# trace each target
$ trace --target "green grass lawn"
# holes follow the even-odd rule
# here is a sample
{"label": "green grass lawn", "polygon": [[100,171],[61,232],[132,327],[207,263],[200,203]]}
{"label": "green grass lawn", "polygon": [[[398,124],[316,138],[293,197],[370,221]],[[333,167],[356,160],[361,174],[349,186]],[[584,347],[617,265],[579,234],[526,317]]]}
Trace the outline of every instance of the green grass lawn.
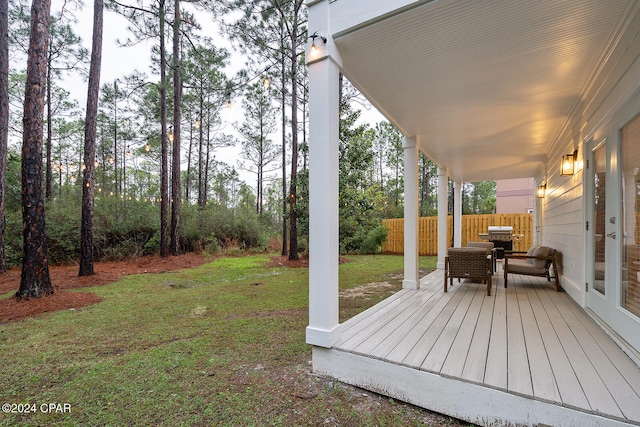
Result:
{"label": "green grass lawn", "polygon": [[[101,295],[103,302],[85,308],[45,314],[34,318],[0,325],[0,403],[35,404],[36,413],[0,413],[0,425],[171,425],[226,425],[230,426],[273,425],[443,425],[451,420],[312,374],[310,364],[310,347],[304,342],[308,313],[308,270],[265,266],[270,260],[268,254],[242,257],[221,258],[197,268],[162,274],[130,276],[116,283],[80,290]],[[369,286],[364,294],[344,298],[342,316],[351,316],[388,296],[400,287],[403,257],[378,255],[349,257],[350,262],[340,265],[341,289],[356,288],[371,282],[389,282],[390,286]],[[433,269],[436,259],[423,257],[420,268]],[[61,404],[57,407],[45,406],[45,412],[41,404]]]}

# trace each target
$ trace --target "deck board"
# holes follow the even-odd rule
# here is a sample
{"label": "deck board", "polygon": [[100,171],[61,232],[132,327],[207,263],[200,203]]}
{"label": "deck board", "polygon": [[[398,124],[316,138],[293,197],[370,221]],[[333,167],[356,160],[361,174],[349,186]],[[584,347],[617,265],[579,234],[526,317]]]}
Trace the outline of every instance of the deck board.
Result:
{"label": "deck board", "polygon": [[406,317],[405,321],[394,330],[392,334],[372,349],[369,354],[374,357],[385,357],[395,349],[405,337],[411,334],[413,330],[421,331],[417,326],[425,315],[425,314],[433,311],[438,306],[444,305],[448,300],[444,297],[444,293],[434,293],[430,298],[423,300],[420,309],[405,313]]}
{"label": "deck board", "polygon": [[564,316],[565,314],[564,305],[556,298],[548,298],[550,304],[545,305],[552,320],[552,323],[575,372],[580,385],[586,396],[590,407],[595,412],[601,412],[622,418],[622,414],[617,406],[595,368],[591,363],[581,344],[576,337],[571,329]]}
{"label": "deck board", "polygon": [[471,344],[479,321],[479,317],[483,302],[487,298],[491,298],[482,293],[474,292],[474,295],[463,320],[457,331],[456,336],[449,351],[451,351],[442,367],[440,374],[455,377],[462,377],[463,370],[470,351]]}
{"label": "deck board", "polygon": [[[493,315],[491,326],[491,337],[488,348],[486,366],[484,374],[484,384],[488,386],[503,390],[507,390],[508,386],[507,379],[507,368],[508,364],[507,355],[507,314],[506,310],[507,304],[507,293],[502,284],[498,284],[495,294],[495,299]],[[471,376],[467,373],[472,378],[476,376]]]}
{"label": "deck board", "polygon": [[[451,316],[450,320],[445,325],[433,346],[420,367],[422,369],[429,372],[440,373],[442,367],[446,360],[455,339],[460,330],[460,326],[464,319],[475,296],[475,292],[471,291],[467,291]],[[459,357],[459,354],[452,354],[452,357]]]}
{"label": "deck board", "polygon": [[440,313],[434,318],[432,323],[428,325],[424,325],[423,333],[404,359],[402,361],[403,364],[418,368],[422,365],[426,357],[434,346],[440,335],[448,323],[451,317],[464,296],[465,292],[461,291],[454,294],[453,295]]}
{"label": "deck board", "polygon": [[482,384],[484,381],[485,372],[487,361],[487,354],[491,337],[492,329],[493,312],[496,299],[495,297],[487,297],[482,299],[482,304],[475,329],[473,333],[472,338],[462,372],[459,376],[475,383]]}
{"label": "deck board", "polygon": [[541,334],[540,325],[545,326],[544,322],[539,324],[533,310],[532,306],[536,302],[531,298],[536,295],[528,292],[529,287],[518,289],[517,295],[521,316],[529,362],[531,379],[533,390],[533,395],[540,399],[552,401],[559,401],[560,397],[551,365]]}
{"label": "deck board", "polygon": [[567,324],[571,327],[572,331],[580,343],[592,366],[596,367],[600,378],[604,384],[611,397],[615,402],[622,413],[628,418],[636,418],[640,419],[640,407],[637,402],[639,397],[636,392],[618,370],[612,361],[602,348],[599,342],[594,339],[577,315],[569,307],[571,301],[562,301]]}
{"label": "deck board", "polygon": [[565,294],[556,292],[555,287],[543,279],[515,275],[509,278],[509,288],[504,288],[500,270],[495,275],[492,296],[486,296],[486,286],[476,283],[456,282],[447,293],[442,292],[443,272],[437,271],[421,279],[420,290],[401,290],[392,297],[343,323],[342,339],[334,348],[455,379],[578,410],[640,425],[640,369],[609,337],[587,313]]}
{"label": "deck board", "polygon": [[[436,339],[430,340],[428,332],[432,334],[438,333],[441,329],[436,319],[441,316],[442,329],[447,320],[447,314],[451,308],[446,312],[442,312],[448,307],[455,306],[462,297],[462,293],[450,294],[446,294],[441,293],[443,296],[431,307],[424,307],[429,309],[421,315],[423,316],[417,321],[414,327],[403,336],[399,336],[400,340],[396,346],[383,357],[397,363],[406,364],[417,368],[425,358],[421,355],[431,348]],[[418,361],[410,355],[417,355],[419,359]]]}
{"label": "deck board", "polygon": [[549,310],[556,310],[551,298],[546,289],[532,289],[528,292],[537,296],[536,304],[534,306],[534,311],[540,326],[541,336],[547,350],[547,355],[553,371],[559,391],[561,400],[564,404],[570,407],[581,408],[590,408],[589,403],[564,349],[563,345],[554,328],[552,318],[549,314]]}
{"label": "deck board", "polygon": [[516,289],[513,285],[508,289],[507,296],[507,340],[508,344],[507,353],[507,376],[508,390],[514,393],[524,395],[533,395],[533,391],[525,338],[520,309],[517,297]]}

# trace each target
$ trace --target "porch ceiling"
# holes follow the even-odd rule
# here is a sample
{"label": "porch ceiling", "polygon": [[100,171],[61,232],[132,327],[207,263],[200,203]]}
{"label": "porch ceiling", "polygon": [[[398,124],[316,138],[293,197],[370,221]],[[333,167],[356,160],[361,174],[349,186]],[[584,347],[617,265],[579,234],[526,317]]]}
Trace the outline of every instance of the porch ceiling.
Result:
{"label": "porch ceiling", "polygon": [[[460,181],[516,178],[534,176],[542,170],[552,143],[561,133],[573,111],[580,108],[586,90],[618,39],[624,17],[632,7],[633,0],[506,1],[500,0],[470,1],[460,0],[404,2],[409,5],[401,11],[342,28],[333,36],[342,59],[344,74],[378,109],[406,135],[419,137],[421,149],[441,167],[448,168],[451,176]],[[332,16],[344,16],[366,6],[368,0],[336,0],[332,5]]]}

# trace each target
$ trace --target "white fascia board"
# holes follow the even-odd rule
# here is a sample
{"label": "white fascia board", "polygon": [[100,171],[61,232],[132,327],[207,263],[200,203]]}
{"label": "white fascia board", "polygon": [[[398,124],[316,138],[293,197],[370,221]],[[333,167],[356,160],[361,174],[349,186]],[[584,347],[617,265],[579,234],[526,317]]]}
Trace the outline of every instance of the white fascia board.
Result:
{"label": "white fascia board", "polygon": [[334,37],[336,38],[372,24],[430,2],[434,0],[336,0],[331,3],[331,31]]}

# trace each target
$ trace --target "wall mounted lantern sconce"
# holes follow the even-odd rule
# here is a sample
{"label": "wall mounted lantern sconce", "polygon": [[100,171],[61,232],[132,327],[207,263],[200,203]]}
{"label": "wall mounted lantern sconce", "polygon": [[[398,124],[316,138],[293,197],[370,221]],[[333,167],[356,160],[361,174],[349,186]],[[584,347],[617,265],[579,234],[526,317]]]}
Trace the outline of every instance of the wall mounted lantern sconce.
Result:
{"label": "wall mounted lantern sconce", "polygon": [[561,171],[560,176],[572,176],[575,172],[577,157],[577,149],[573,153],[562,156],[561,165]]}
{"label": "wall mounted lantern sconce", "polygon": [[541,183],[537,188],[536,194],[537,198],[544,198],[546,195],[546,183]]}
{"label": "wall mounted lantern sconce", "polygon": [[308,37],[312,40],[312,44],[310,50],[312,55],[316,53],[317,52],[317,48],[315,42],[317,37],[318,38],[325,44],[327,43],[327,38],[319,35],[318,36],[317,31]]}
{"label": "wall mounted lantern sconce", "polygon": [[317,32],[314,32],[313,34],[308,37],[312,39],[312,44],[311,49],[315,49],[316,47],[315,42],[316,38],[318,38],[322,40],[322,42],[326,44],[327,40],[327,38],[319,35]]}

